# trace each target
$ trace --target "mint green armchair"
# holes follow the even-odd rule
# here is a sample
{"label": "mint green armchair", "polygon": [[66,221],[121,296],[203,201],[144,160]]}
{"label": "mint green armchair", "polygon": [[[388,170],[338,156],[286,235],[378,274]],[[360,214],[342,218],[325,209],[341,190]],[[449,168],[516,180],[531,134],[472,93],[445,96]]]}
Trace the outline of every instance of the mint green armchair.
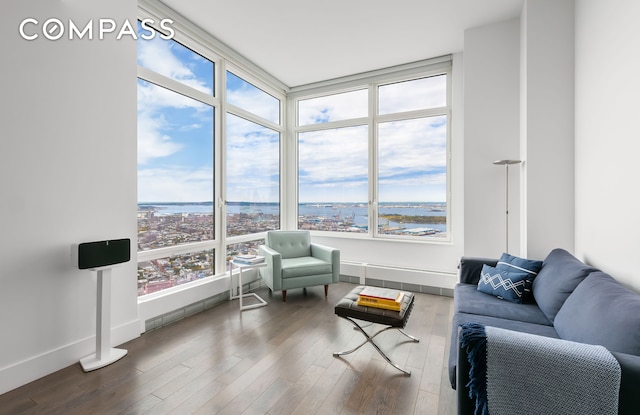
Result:
{"label": "mint green armchair", "polygon": [[268,231],[265,240],[265,245],[259,246],[259,255],[263,255],[268,266],[260,268],[260,274],[271,291],[282,291],[283,302],[286,302],[286,293],[288,289],[303,288],[321,285],[325,286],[325,297],[328,293],[328,284],[339,282],[340,262],[340,250],[317,244],[311,243],[309,231]]}

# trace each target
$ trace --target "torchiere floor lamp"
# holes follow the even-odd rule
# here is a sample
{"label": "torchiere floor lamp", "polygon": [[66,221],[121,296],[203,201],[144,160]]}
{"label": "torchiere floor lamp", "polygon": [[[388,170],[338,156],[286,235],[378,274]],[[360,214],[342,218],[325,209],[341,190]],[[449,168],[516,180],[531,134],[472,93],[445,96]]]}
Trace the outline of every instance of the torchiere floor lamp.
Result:
{"label": "torchiere floor lamp", "polygon": [[505,165],[505,207],[506,241],[506,248],[505,252],[509,253],[509,166],[515,164],[521,163],[521,160],[512,160],[507,159],[503,160],[498,160],[493,162],[494,165]]}

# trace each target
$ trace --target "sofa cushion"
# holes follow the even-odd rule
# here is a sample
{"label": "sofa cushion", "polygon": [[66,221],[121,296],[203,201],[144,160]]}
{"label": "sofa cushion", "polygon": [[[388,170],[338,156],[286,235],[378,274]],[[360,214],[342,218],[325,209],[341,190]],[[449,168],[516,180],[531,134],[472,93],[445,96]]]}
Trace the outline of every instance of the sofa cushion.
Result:
{"label": "sofa cushion", "polygon": [[585,343],[601,345],[612,351],[636,355],[640,355],[640,295],[624,287],[610,276],[602,272],[594,272],[587,277],[574,291],[567,299],[555,318],[554,324],[557,332],[564,339]]}
{"label": "sofa cushion", "polygon": [[528,271],[517,271],[509,267],[510,271],[487,265],[483,265],[480,278],[478,283],[477,290],[484,293],[489,294],[501,299],[520,304],[529,297],[534,276]]}
{"label": "sofa cushion", "polygon": [[597,269],[586,265],[565,250],[557,248],[550,252],[543,262],[543,266],[533,282],[532,290],[535,300],[542,311],[549,320],[553,322],[555,317],[567,298],[582,281],[592,272],[597,271]]}
{"label": "sofa cushion", "polygon": [[526,272],[535,277],[541,269],[543,261],[536,260],[532,260],[521,258],[511,255],[507,253],[503,253],[498,261],[496,268],[500,270],[504,270],[510,272]]}
{"label": "sofa cushion", "polygon": [[454,290],[454,313],[463,313],[481,315],[550,326],[552,325],[536,304],[532,303],[527,303],[519,304],[501,300],[496,297],[488,295],[478,291],[476,284],[457,284]]}
{"label": "sofa cushion", "polygon": [[332,274],[332,265],[325,261],[312,257],[300,257],[296,258],[282,259],[282,279],[300,277],[313,275],[328,274]]}

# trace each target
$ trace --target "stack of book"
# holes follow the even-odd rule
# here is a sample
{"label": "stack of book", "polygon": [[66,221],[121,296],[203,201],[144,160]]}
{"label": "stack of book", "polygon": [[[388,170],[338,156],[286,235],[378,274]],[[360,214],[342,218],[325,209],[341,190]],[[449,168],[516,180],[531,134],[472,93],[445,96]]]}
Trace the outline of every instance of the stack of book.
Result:
{"label": "stack of book", "polygon": [[242,264],[251,265],[261,263],[265,260],[264,256],[252,255],[245,254],[241,255],[237,255],[234,259],[234,262]]}
{"label": "stack of book", "polygon": [[357,305],[369,307],[380,308],[395,311],[400,311],[403,298],[405,293],[401,291],[392,289],[376,287],[365,287],[360,293],[358,298]]}

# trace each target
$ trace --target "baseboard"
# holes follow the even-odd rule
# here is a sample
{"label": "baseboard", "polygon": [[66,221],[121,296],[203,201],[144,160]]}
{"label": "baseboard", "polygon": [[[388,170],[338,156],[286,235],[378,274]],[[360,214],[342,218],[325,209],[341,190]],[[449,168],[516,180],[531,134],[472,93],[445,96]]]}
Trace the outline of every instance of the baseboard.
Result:
{"label": "baseboard", "polygon": [[453,297],[453,289],[458,279],[457,274],[439,271],[414,269],[388,266],[375,264],[351,262],[341,262],[341,281],[364,285],[369,285],[381,287],[405,290],[418,293],[422,293]]}
{"label": "baseboard", "polygon": [[[226,291],[215,295],[168,312],[146,320],[144,323],[144,331],[147,332],[161,328],[210,308],[225,301],[229,301],[229,292]],[[243,284],[243,292],[249,292],[250,284]]]}
{"label": "baseboard", "polygon": [[[79,364],[79,360],[95,352],[96,348],[95,335],[41,354],[0,369],[0,395],[7,392],[74,364]],[[140,333],[140,322],[136,319],[113,329],[111,334],[113,346],[119,345],[138,337]]]}

